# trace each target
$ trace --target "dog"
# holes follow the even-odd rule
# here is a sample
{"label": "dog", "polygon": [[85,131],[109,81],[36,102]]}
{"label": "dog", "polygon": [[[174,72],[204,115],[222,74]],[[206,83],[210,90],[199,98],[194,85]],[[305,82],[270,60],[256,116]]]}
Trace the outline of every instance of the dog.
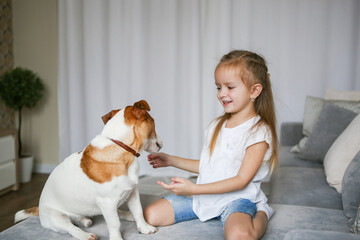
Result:
{"label": "dog", "polygon": [[[46,182],[41,195],[38,207],[17,212],[15,216],[15,222],[25,219],[32,215],[39,215],[41,224],[45,228],[58,232],[65,232],[80,240],[93,240],[97,238],[96,234],[86,232],[77,226],[89,227],[92,223],[89,217],[102,214],[106,222],[111,240],[123,239],[120,232],[120,218],[130,221],[135,221],[139,232],[146,234],[156,233],[157,229],[147,223],[144,219],[137,186],[138,182],[139,168],[138,158],[142,150],[149,152],[158,152],[162,146],[162,141],[157,137],[154,120],[148,112],[150,108],[146,100],[141,100],[124,109],[114,110],[102,117],[105,125],[100,135],[97,135],[83,151],[71,155],[55,168]],[[122,211],[118,209],[126,200],[129,211]]]}

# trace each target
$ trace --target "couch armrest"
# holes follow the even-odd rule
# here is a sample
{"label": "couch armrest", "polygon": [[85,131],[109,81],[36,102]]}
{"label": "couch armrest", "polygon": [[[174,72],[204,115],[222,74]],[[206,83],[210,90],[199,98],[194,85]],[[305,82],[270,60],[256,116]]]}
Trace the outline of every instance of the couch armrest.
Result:
{"label": "couch armrest", "polygon": [[282,124],[281,122],[280,133],[280,145],[283,146],[291,146],[295,145],[300,141],[303,136],[302,130],[303,126],[302,122],[283,122]]}

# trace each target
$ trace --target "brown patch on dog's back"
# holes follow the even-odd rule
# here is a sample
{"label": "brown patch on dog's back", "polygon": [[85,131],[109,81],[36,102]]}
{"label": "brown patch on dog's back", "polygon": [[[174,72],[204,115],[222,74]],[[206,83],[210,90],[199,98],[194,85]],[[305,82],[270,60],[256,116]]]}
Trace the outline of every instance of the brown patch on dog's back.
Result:
{"label": "brown patch on dog's back", "polygon": [[91,179],[96,182],[101,183],[110,182],[113,177],[117,177],[123,175],[127,175],[129,167],[134,159],[134,156],[130,153],[125,151],[118,146],[114,144],[109,146],[102,149],[89,145],[87,147],[84,151],[81,161],[81,167],[84,173]]}

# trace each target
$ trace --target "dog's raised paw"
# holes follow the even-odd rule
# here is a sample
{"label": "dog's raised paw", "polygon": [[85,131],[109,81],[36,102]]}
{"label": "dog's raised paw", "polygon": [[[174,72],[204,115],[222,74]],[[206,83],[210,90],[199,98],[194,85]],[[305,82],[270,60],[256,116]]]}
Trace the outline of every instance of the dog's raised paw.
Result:
{"label": "dog's raised paw", "polygon": [[157,232],[158,230],[157,228],[148,224],[144,225],[146,224],[143,225],[139,227],[138,226],[138,231],[143,234],[152,234]]}

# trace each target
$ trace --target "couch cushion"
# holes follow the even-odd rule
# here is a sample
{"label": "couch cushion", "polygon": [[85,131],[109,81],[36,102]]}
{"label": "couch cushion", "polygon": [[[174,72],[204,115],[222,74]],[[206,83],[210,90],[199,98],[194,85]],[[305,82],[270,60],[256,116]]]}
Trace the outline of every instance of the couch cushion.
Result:
{"label": "couch cushion", "polygon": [[303,124],[302,122],[282,122],[280,126],[280,137],[279,142],[281,146],[293,146],[299,142],[304,136],[302,132]]}
{"label": "couch cushion", "polygon": [[310,240],[325,240],[323,239],[330,240],[359,240],[360,236],[355,235],[350,233],[346,233],[330,231],[326,231],[306,230],[293,230],[287,233],[286,234],[284,240],[305,240],[303,239]]}
{"label": "couch cushion", "polygon": [[327,88],[324,98],[327,100],[336,100],[355,101],[360,101],[360,91],[346,91],[338,90],[330,88]]}
{"label": "couch cushion", "polygon": [[[129,240],[166,240],[201,239],[205,240],[209,239],[224,240],[223,227],[220,220],[211,220],[204,223],[198,220],[191,221],[183,222],[165,227],[158,227],[159,231],[157,233],[148,235],[140,234],[137,229],[135,222],[121,221],[121,233],[124,239]],[[0,233],[0,240],[12,240],[16,239],[29,240],[37,239],[35,240],[75,240],[70,234],[56,232],[43,228],[40,223],[39,217],[30,217],[30,218]],[[83,229],[88,232],[92,232],[96,234],[99,239],[108,239],[109,235],[103,216],[98,216],[93,219],[93,224],[90,228]]]}
{"label": "couch cushion", "polygon": [[[287,205],[272,204],[271,206],[275,209],[275,214],[269,222],[268,227],[265,234],[261,240],[276,240],[283,239],[286,233],[294,229],[303,229],[347,232],[348,228],[346,224],[346,218],[343,214],[342,210],[327,209]],[[150,235],[145,235],[138,233],[134,222],[122,221],[121,228],[121,232],[124,238],[130,240],[143,240],[194,239],[205,239],[224,240],[223,229],[221,220],[211,220],[204,223],[197,220],[193,220],[165,227],[160,227],[157,233]],[[32,217],[0,233],[0,239],[5,240],[22,239],[26,240],[29,239],[45,240],[49,239],[56,240],[73,239],[69,234],[59,233],[42,228],[38,217]],[[108,239],[108,233],[105,222],[101,215],[93,219],[93,225],[85,230],[96,233],[100,239]]]}
{"label": "couch cushion", "polygon": [[297,156],[298,155],[291,152],[290,151],[291,147],[287,146],[282,146],[279,148],[278,157],[279,167],[287,166],[302,167],[319,168],[323,168],[323,164],[319,162],[312,161],[308,161],[303,159],[301,159]]}
{"label": "couch cushion", "polygon": [[330,186],[333,186],[339,192],[341,192],[342,182],[344,174],[348,166],[354,157],[360,150],[360,114],[358,114],[349,125],[341,134],[335,141],[329,150],[325,157],[324,162],[324,166],[326,177],[326,179]]}
{"label": "couch cushion", "polygon": [[337,106],[331,103],[326,103],[323,108],[311,134],[308,139],[303,149],[299,153],[299,157],[305,159],[315,161],[322,162],[326,154],[333,143],[336,139],[357,115],[355,112]]}
{"label": "couch cushion", "polygon": [[270,182],[271,188],[270,190],[269,203],[280,204],[286,204],[304,206],[308,206],[325,208],[336,209],[342,209],[342,204],[341,195],[333,188],[328,185],[325,179],[325,174],[323,169],[319,168],[289,167],[280,167],[279,171],[274,172]]}
{"label": "couch cushion", "polygon": [[349,231],[347,224],[347,220],[344,215],[342,210],[331,209],[310,207],[305,206],[301,206],[278,204],[270,204],[270,206],[274,208],[275,212],[274,216],[270,219],[265,235],[260,239],[265,240],[273,240],[283,239],[287,232],[297,229],[317,230],[332,231],[339,232],[348,233]]}
{"label": "couch cushion", "polygon": [[357,214],[357,209],[360,203],[360,151],[359,151],[347,168],[343,178],[342,187],[342,201],[343,205],[344,213],[350,220],[350,224],[353,224],[355,218]]}
{"label": "couch cushion", "polygon": [[[320,115],[320,113],[324,105],[328,101],[324,100],[325,99],[309,96],[307,96],[305,102],[305,107],[303,121],[303,132],[304,136],[297,145],[296,145],[290,150],[295,153],[300,152],[305,145],[309,136],[310,136],[317,121]],[[332,100],[327,100],[330,102],[340,107],[342,107],[357,113],[360,113],[360,101],[352,101]]]}

